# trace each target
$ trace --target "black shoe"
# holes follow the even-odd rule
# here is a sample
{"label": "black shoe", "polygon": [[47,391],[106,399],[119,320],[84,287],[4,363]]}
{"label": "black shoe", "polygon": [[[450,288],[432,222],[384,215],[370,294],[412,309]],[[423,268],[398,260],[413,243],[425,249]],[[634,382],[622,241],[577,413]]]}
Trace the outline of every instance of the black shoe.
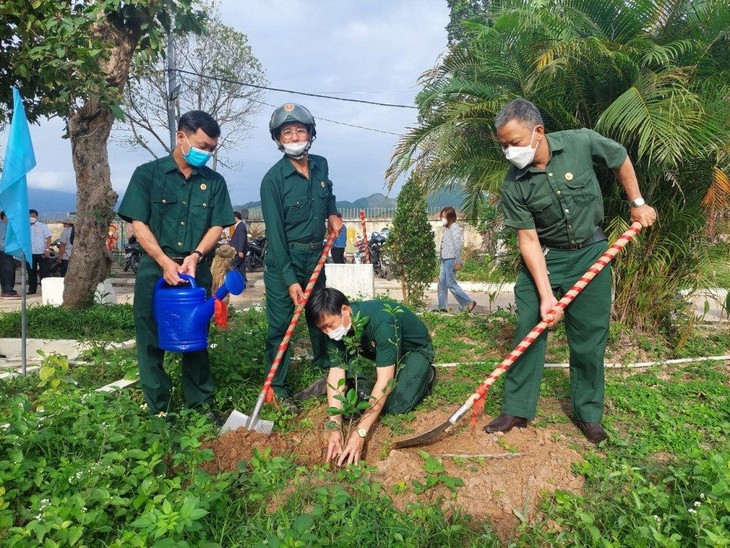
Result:
{"label": "black shoe", "polygon": [[484,427],[484,431],[488,433],[503,432],[508,432],[515,427],[523,428],[527,426],[528,419],[503,413]]}
{"label": "black shoe", "polygon": [[327,375],[324,375],[299,392],[291,398],[296,401],[301,401],[326,395],[327,391]]}
{"label": "black shoe", "polygon": [[216,413],[210,409],[205,415],[208,419],[213,424],[218,428],[220,428],[225,424],[225,420]]}
{"label": "black shoe", "polygon": [[430,365],[430,375],[426,391],[425,390],[424,398],[428,396],[432,393],[437,374],[435,365]]}
{"label": "black shoe", "polygon": [[294,414],[298,414],[300,410],[299,408],[291,397],[285,396],[286,397],[277,398],[278,404],[281,410]]}
{"label": "black shoe", "polygon": [[573,421],[579,429],[589,441],[595,444],[597,444],[609,438],[600,422],[594,423],[588,423],[575,420]]}

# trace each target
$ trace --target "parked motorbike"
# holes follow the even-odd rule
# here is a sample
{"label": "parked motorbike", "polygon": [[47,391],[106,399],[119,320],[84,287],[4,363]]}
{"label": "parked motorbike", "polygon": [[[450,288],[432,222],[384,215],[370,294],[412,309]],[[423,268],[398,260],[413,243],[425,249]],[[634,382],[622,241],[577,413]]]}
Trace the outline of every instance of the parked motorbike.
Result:
{"label": "parked motorbike", "polygon": [[371,234],[369,242],[370,254],[371,262],[372,262],[375,273],[382,276],[382,266],[381,261],[382,249],[387,239],[379,232],[376,231]]}
{"label": "parked motorbike", "polygon": [[266,252],[267,244],[267,240],[265,236],[259,236],[253,239],[249,238],[248,249],[246,255],[246,272],[253,272],[259,269],[263,268]]}
{"label": "parked motorbike", "polygon": [[137,273],[141,256],[140,244],[137,241],[136,237],[133,234],[124,248],[125,254],[125,260],[123,268],[125,272],[131,268],[134,273]]}

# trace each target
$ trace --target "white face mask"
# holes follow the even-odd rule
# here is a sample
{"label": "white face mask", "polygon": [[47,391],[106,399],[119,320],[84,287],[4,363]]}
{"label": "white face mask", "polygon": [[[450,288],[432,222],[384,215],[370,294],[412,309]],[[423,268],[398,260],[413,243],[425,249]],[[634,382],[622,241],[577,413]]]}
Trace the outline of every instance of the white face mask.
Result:
{"label": "white face mask", "polygon": [[37,218],[31,217],[30,218],[30,224],[35,224],[37,222]]}
{"label": "white face mask", "polygon": [[536,146],[534,149],[531,145],[535,132],[534,128],[530,140],[530,145],[526,146],[509,146],[505,149],[503,151],[506,158],[519,169],[522,169],[533,162],[536,151]]}
{"label": "white face mask", "polygon": [[350,329],[351,325],[345,328],[344,322],[344,318],[342,324],[332,330],[327,334],[329,338],[335,341],[339,341],[347,334]]}
{"label": "white face mask", "polygon": [[299,142],[282,144],[283,149],[285,154],[295,159],[301,159],[308,150],[310,146],[310,141],[303,141]]}
{"label": "white face mask", "polygon": [[448,224],[448,220],[444,218],[442,218],[441,221],[442,226],[447,226]]}

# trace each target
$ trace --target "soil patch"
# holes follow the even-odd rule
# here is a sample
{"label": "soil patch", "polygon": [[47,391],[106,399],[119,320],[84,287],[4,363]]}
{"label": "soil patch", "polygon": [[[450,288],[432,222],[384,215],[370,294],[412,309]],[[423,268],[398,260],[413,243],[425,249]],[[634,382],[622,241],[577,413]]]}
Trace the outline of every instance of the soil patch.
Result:
{"label": "soil patch", "polygon": [[[365,461],[378,469],[373,479],[381,482],[397,508],[404,510],[409,503],[440,500],[445,510],[450,511],[458,507],[462,513],[469,513],[477,523],[488,521],[502,540],[511,538],[521,518],[531,520],[536,514],[541,497],[558,489],[579,493],[583,485],[583,477],[572,473],[573,464],[583,459],[570,445],[587,444],[571,424],[552,424],[547,427],[516,429],[504,435],[485,434],[482,429],[492,418],[483,414],[473,432],[466,416],[453,431],[434,443],[424,447],[395,450],[391,447],[396,440],[411,437],[412,434],[396,435],[387,427],[379,423],[374,427],[366,449]],[[254,449],[261,451],[269,447],[273,455],[289,456],[299,464],[309,466],[323,463],[326,452],[326,432],[322,426],[325,413],[325,404],[303,413],[300,418],[309,417],[316,426],[287,433],[272,432],[269,436],[241,429],[227,433],[204,444],[214,451],[214,459],[204,466],[210,472],[236,470],[239,462],[250,460]],[[465,484],[454,493],[440,484],[420,494],[413,493],[413,481],[425,482],[424,459],[418,451],[424,451],[442,461],[447,475],[460,478]],[[408,427],[415,435],[428,431],[446,420],[453,410],[436,410],[421,412]]]}

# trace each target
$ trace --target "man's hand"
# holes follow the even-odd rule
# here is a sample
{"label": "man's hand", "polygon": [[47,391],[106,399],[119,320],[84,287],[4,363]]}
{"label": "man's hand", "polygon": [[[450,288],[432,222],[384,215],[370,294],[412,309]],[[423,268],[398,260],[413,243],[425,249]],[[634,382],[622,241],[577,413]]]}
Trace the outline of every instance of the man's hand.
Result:
{"label": "man's hand", "polygon": [[339,427],[332,431],[329,438],[327,454],[326,458],[326,462],[329,462],[335,458],[342,454],[342,435]]}
{"label": "man's hand", "polygon": [[364,447],[365,439],[359,436],[356,432],[352,432],[349,438],[347,445],[337,461],[337,465],[341,466],[344,464],[353,464],[357,465],[360,461],[360,457]]}
{"label": "man's hand", "polygon": [[194,278],[195,276],[199,258],[198,254],[192,254],[188,255],[178,269],[178,272],[181,273],[186,274]]}
{"label": "man's hand", "polygon": [[342,229],[343,225],[342,219],[336,215],[328,215],[328,232],[335,232],[335,234],[339,234]]}
{"label": "man's hand", "polygon": [[637,221],[641,223],[643,229],[649,227],[657,220],[657,212],[650,206],[646,204],[639,207],[632,207],[630,211],[632,221],[635,222]]}
{"label": "man's hand", "polygon": [[551,294],[550,296],[541,300],[540,307],[540,311],[541,319],[550,325],[554,325],[562,319],[564,313],[563,309],[558,307],[552,310],[558,302],[554,295]]}
{"label": "man's hand", "polygon": [[166,257],[161,265],[162,269],[163,278],[168,285],[177,285],[183,281],[179,276],[181,266],[174,261],[168,257]]}
{"label": "man's hand", "polygon": [[295,307],[298,306],[300,302],[304,299],[304,293],[299,282],[294,284],[290,285],[288,289],[290,297],[293,302]]}
{"label": "man's hand", "polygon": [[458,271],[462,268],[462,264],[460,263],[455,263],[452,268],[453,268],[454,271]]}

